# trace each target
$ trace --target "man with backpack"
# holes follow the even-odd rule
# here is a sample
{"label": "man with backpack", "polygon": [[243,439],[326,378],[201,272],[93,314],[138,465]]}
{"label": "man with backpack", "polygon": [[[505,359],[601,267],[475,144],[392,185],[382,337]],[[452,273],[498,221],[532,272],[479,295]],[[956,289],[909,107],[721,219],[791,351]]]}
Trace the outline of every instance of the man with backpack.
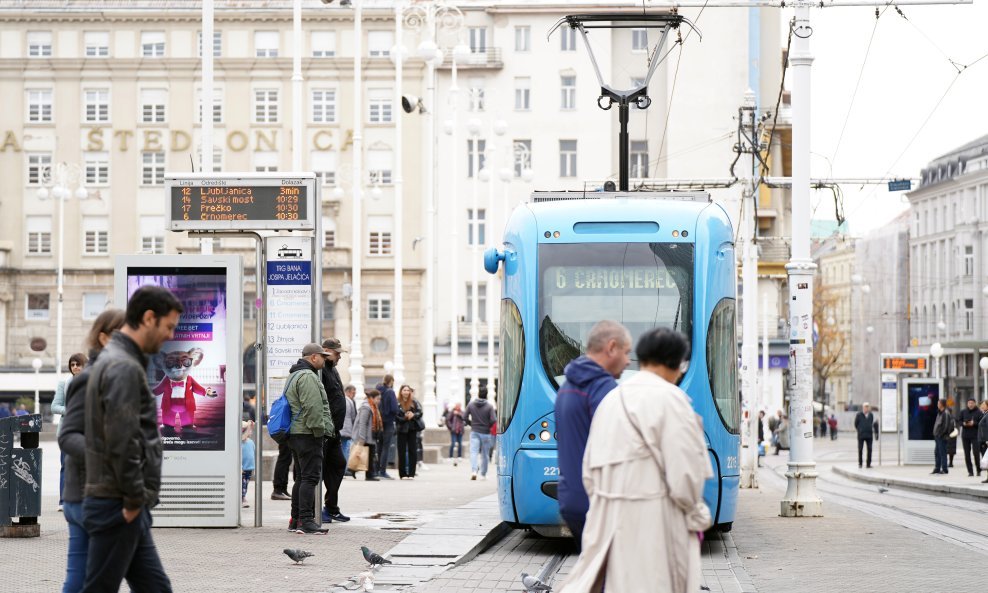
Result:
{"label": "man with backpack", "polygon": [[314,501],[315,489],[321,479],[323,458],[323,440],[335,436],[327,394],[319,375],[331,353],[318,344],[309,343],[302,350],[302,356],[290,370],[291,374],[285,390],[285,395],[291,408],[292,421],[288,439],[294,462],[299,469],[299,474],[292,488],[291,516],[289,530],[305,534],[324,534],[328,531],[315,521],[315,506]]}

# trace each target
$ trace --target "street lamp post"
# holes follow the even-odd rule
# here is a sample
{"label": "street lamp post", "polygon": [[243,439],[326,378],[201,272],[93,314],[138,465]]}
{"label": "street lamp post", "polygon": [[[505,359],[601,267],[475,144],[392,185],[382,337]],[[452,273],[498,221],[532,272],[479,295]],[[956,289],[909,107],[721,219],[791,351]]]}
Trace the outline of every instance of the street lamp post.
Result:
{"label": "street lamp post", "polygon": [[[483,153],[479,150],[481,123],[478,118],[471,118],[468,123],[468,131],[473,140],[473,161],[471,165],[471,173],[473,177],[471,197],[471,231],[469,251],[471,255],[471,261],[475,261],[477,257],[477,246],[479,242],[479,214],[478,182],[480,175],[480,161]],[[479,314],[479,266],[475,265],[471,269],[471,297],[470,302],[471,342],[470,385],[469,392],[471,399],[478,397],[479,393],[479,382],[477,360],[479,356],[478,318]]]}
{"label": "street lamp post", "polygon": [[983,401],[988,401],[988,357],[981,357],[979,363],[983,375],[982,379],[983,393]]}
{"label": "street lamp post", "polygon": [[[493,168],[495,164],[497,147],[493,142],[496,137],[503,136],[507,130],[507,124],[502,118],[492,121],[488,142],[486,147],[485,166],[479,173],[481,180],[488,183],[488,203],[485,218],[485,239],[493,246],[494,231],[498,228],[496,210]],[[495,402],[497,393],[495,382],[494,349],[494,336],[495,326],[494,303],[498,288],[496,275],[490,275],[485,284],[485,310],[487,325],[487,388],[488,400]],[[476,259],[471,267],[475,269],[480,266]]]}
{"label": "street lamp post", "polygon": [[940,358],[944,355],[944,350],[940,342],[936,342],[930,346],[930,354],[935,358],[935,364],[936,378],[941,378]]}
{"label": "street lamp post", "polygon": [[[35,387],[34,410],[34,414],[40,414],[40,377],[39,372],[43,365],[43,361],[39,358],[34,358],[32,361],[32,366],[35,372]],[[56,369],[58,368],[58,364],[56,362]]]}
{"label": "street lamp post", "polygon": [[[58,217],[59,221],[56,289],[57,293],[56,316],[56,359],[55,363],[56,381],[60,380],[62,357],[63,334],[64,268],[64,205],[66,200],[73,196],[80,200],[88,198],[88,192],[82,182],[82,168],[78,165],[61,162],[44,169],[42,177],[42,186],[37,193],[38,199],[45,200],[50,197],[58,201]],[[76,188],[73,193],[72,187]]]}
{"label": "street lamp post", "polygon": [[359,395],[364,393],[364,374],[361,331],[362,284],[362,267],[363,245],[361,199],[362,191],[362,119],[363,111],[362,88],[362,0],[354,0],[352,4],[354,10],[353,71],[353,106],[352,183],[352,230],[351,264],[352,286],[351,313],[352,319],[351,325],[350,380]]}

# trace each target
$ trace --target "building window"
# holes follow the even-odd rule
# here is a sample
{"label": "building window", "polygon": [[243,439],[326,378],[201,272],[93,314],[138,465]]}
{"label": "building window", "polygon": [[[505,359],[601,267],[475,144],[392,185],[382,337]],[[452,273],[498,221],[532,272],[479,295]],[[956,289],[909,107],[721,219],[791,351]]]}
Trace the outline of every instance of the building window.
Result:
{"label": "building window", "polygon": [[394,155],[392,150],[388,149],[371,149],[367,151],[367,161],[368,179],[370,184],[375,184],[388,185],[392,183],[392,172],[394,160]]}
{"label": "building window", "polygon": [[479,169],[484,168],[486,157],[486,140],[482,139],[467,139],[467,169],[468,167],[467,177],[472,178]]}
{"label": "building window", "polygon": [[[487,315],[486,312],[486,282],[478,282],[478,293],[479,297],[477,300],[478,314],[477,318],[479,322],[486,322]],[[473,322],[473,286],[472,282],[467,282],[465,294],[466,296],[466,309],[465,322]]]}
{"label": "building window", "polygon": [[166,106],[168,98],[167,90],[163,89],[143,89],[140,91],[141,103],[141,122],[146,123],[164,123],[166,120]]}
{"label": "building window", "polygon": [[322,317],[323,321],[335,321],[335,303],[331,298],[330,293],[323,293],[322,300]]}
{"label": "building window", "polygon": [[647,29],[631,29],[632,39],[632,52],[646,52],[648,47],[647,34]]}
{"label": "building window", "polygon": [[514,176],[518,178],[522,177],[524,171],[532,169],[531,160],[532,141],[529,139],[517,139],[513,141],[513,158]]}
{"label": "building window", "polygon": [[165,31],[145,31],[141,33],[141,47],[142,57],[148,58],[149,57],[157,58],[164,57],[165,51]]}
{"label": "building window", "polygon": [[573,28],[565,26],[560,28],[561,36],[561,51],[575,51],[576,47],[576,30]]}
{"label": "building window", "polygon": [[974,272],[974,265],[973,246],[964,246],[964,272],[965,276],[973,276]]}
{"label": "building window", "polygon": [[83,217],[83,253],[87,255],[105,255],[109,253],[108,230],[108,219],[105,217]]}
{"label": "building window", "polygon": [[109,123],[110,89],[85,89],[84,94],[85,111],[84,118],[85,122],[90,123]]}
{"label": "building window", "polygon": [[104,311],[108,302],[107,293],[101,292],[95,293],[83,293],[82,319],[87,320],[94,320]]}
{"label": "building window", "polygon": [[27,118],[28,122],[37,123],[53,122],[53,93],[51,89],[32,89],[27,91],[27,99],[28,109]]}
{"label": "building window", "polygon": [[322,220],[322,248],[336,248],[336,223],[333,218],[323,217]]}
{"label": "building window", "polygon": [[390,89],[368,89],[368,123],[387,123],[392,121],[393,91]]}
{"label": "building window", "polygon": [[576,85],[576,75],[563,75],[561,78],[561,109],[568,110],[575,109]]}
{"label": "building window", "polygon": [[517,26],[514,28],[515,36],[515,52],[526,52],[530,51],[530,46],[531,30],[530,26]]}
{"label": "building window", "polygon": [[368,294],[368,319],[373,320],[390,320],[392,317],[392,300],[390,295],[378,294]]}
{"label": "building window", "polygon": [[629,176],[633,178],[647,178],[649,174],[648,147],[647,141],[631,141],[630,145],[629,160]]}
{"label": "building window", "polygon": [[482,54],[487,52],[487,27],[470,27],[468,33],[469,45],[471,53],[476,54]]}
{"label": "building window", "polygon": [[392,244],[393,220],[391,216],[368,216],[367,220],[368,226],[368,255],[373,256],[390,256],[392,253]]}
{"label": "building window", "polygon": [[315,31],[311,33],[311,49],[312,57],[334,57],[336,54],[336,35],[334,31]]}
{"label": "building window", "polygon": [[27,34],[28,57],[52,57],[52,35],[50,31],[29,31]]}
{"label": "building window", "polygon": [[336,152],[330,151],[322,151],[314,150],[310,152],[310,168],[321,181],[322,185],[327,186],[334,186],[336,183],[336,173],[338,166],[338,157]]}
{"label": "building window", "polygon": [[336,120],[336,94],[335,90],[327,89],[315,89],[311,91],[311,123],[334,123]]}
{"label": "building window", "polygon": [[[212,119],[213,123],[222,123],[223,119],[223,89],[218,87],[214,87],[213,92],[213,100]],[[202,89],[197,89],[196,98],[196,123],[203,123],[202,114],[203,103],[202,98]]]}
{"label": "building window", "polygon": [[577,173],[577,140],[559,140],[560,162],[560,177],[575,177]]}
{"label": "building window", "polygon": [[254,35],[255,51],[256,57],[261,57],[274,58],[278,57],[280,39],[278,31],[255,31]]}
{"label": "building window", "polygon": [[[222,32],[214,29],[213,36],[213,57],[221,57],[222,51]],[[202,41],[203,35],[202,31],[197,31],[197,56],[201,58],[203,56],[202,49]]]}
{"label": "building window", "polygon": [[25,318],[28,320],[49,320],[50,294],[46,293],[28,293],[26,296],[26,314]]}
{"label": "building window", "polygon": [[482,85],[484,83],[479,79],[471,79],[470,86],[468,90],[469,110],[473,112],[483,112],[485,109],[485,89]]}
{"label": "building window", "polygon": [[974,328],[974,303],[973,299],[965,299],[964,303],[965,309],[965,330],[968,332],[973,332]]}
{"label": "building window", "polygon": [[164,218],[160,216],[141,216],[139,221],[140,239],[140,244],[139,248],[142,253],[155,254],[160,254],[164,253],[164,233],[165,227]]}
{"label": "building window", "polygon": [[109,183],[109,154],[106,152],[90,152],[84,154],[85,170],[85,183],[87,186],[100,185],[105,185]]}
{"label": "building window", "polygon": [[105,31],[88,31],[84,33],[84,51],[86,57],[109,57],[109,32]]}
{"label": "building window", "polygon": [[[213,149],[212,172],[222,172],[223,152],[222,147],[214,143]],[[206,171],[207,168],[204,162],[201,145],[197,147],[196,152],[200,169],[202,171]]]}
{"label": "building window", "polygon": [[29,153],[27,156],[27,181],[29,185],[40,185],[52,163],[52,157],[50,153]]}
{"label": "building window", "polygon": [[254,91],[254,123],[278,123],[278,89],[258,89]]}
{"label": "building window", "polygon": [[369,31],[367,35],[368,45],[368,55],[371,57],[389,57],[391,45],[394,45],[394,37],[392,31]]}
{"label": "building window", "polygon": [[528,77],[516,77],[515,80],[514,90],[515,102],[515,110],[522,111],[526,111],[530,110],[530,95],[531,79]]}
{"label": "building window", "polygon": [[165,156],[164,152],[142,152],[142,185],[163,185],[165,169]]}
{"label": "building window", "polygon": [[274,172],[278,171],[279,154],[275,151],[257,151],[253,153],[254,170],[257,172]]}
{"label": "building window", "polygon": [[52,227],[52,220],[50,216],[27,216],[26,221],[27,243],[27,254],[32,255],[47,255],[51,254]]}
{"label": "building window", "polygon": [[468,230],[467,228],[468,245],[485,245],[486,227],[486,209],[480,209],[474,210],[468,208],[467,213]]}

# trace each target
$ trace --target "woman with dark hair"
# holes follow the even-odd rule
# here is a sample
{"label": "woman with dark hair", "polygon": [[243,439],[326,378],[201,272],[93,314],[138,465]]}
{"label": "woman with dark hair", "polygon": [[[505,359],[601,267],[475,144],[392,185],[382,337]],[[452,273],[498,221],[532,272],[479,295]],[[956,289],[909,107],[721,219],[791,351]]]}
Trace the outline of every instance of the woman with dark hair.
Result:
{"label": "woman with dark hair", "polygon": [[[70,374],[68,378],[58,383],[50,410],[54,414],[59,414],[64,416],[65,411],[66,390],[73,377],[81,372],[87,363],[87,357],[81,353],[75,353],[69,357],[68,364],[68,368]],[[65,456],[64,452],[60,452],[60,463],[59,496],[58,511],[63,513],[64,470],[65,462]],[[56,431],[56,436],[61,429],[61,421]]]}
{"label": "woman with dark hair", "polygon": [[[366,399],[358,411],[353,427],[352,438],[355,447],[368,446],[368,463],[364,478],[369,481],[378,481],[379,477],[375,477],[374,468],[375,453],[378,436],[383,430],[383,422],[378,407],[382,394],[376,389],[365,390]],[[356,480],[356,472],[354,471],[353,476]]]}
{"label": "woman with dark hair", "polygon": [[64,515],[69,525],[69,539],[66,578],[62,591],[66,593],[81,591],[84,583],[88,553],[89,538],[82,521],[82,510],[83,490],[86,482],[85,461],[85,394],[91,366],[109,341],[112,334],[123,326],[125,321],[125,311],[118,309],[107,309],[97,317],[87,336],[85,345],[89,348],[88,365],[72,379],[67,388],[65,399],[65,412],[58,435],[58,442],[65,459]]}
{"label": "woman with dark hair", "polygon": [[[680,593],[699,591],[701,577],[700,534],[712,524],[711,514],[702,497],[704,481],[713,476],[700,421],[687,395],[676,386],[688,368],[690,348],[685,336],[668,328],[651,329],[640,338],[636,350],[641,370],[606,396],[594,415],[583,463],[583,481],[591,502],[583,534],[581,555],[561,591],[565,593],[601,592],[604,581],[608,591],[657,591]],[[650,558],[650,563],[637,562],[641,558]]]}
{"label": "woman with dark hair", "polygon": [[414,479],[417,466],[417,435],[420,429],[419,422],[423,413],[421,405],[414,399],[412,387],[403,384],[399,390],[398,399],[399,411],[396,421],[397,447],[397,464],[400,479],[408,478]]}

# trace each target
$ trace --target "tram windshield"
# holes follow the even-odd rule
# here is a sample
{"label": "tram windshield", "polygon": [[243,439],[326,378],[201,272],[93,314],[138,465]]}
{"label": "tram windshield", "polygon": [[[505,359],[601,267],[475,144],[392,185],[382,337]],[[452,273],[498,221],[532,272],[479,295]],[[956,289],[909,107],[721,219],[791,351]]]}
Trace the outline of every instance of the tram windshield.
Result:
{"label": "tram windshield", "polygon": [[690,340],[692,336],[692,320],[694,251],[692,243],[582,243],[578,244],[540,244],[539,249],[539,350],[544,370],[556,387],[564,381],[563,372],[566,364],[584,352],[588,335],[595,322],[608,319],[620,322],[630,331],[632,338],[631,363],[625,373],[637,371],[638,366],[633,347],[642,333],[655,327],[667,327],[683,332]]}

